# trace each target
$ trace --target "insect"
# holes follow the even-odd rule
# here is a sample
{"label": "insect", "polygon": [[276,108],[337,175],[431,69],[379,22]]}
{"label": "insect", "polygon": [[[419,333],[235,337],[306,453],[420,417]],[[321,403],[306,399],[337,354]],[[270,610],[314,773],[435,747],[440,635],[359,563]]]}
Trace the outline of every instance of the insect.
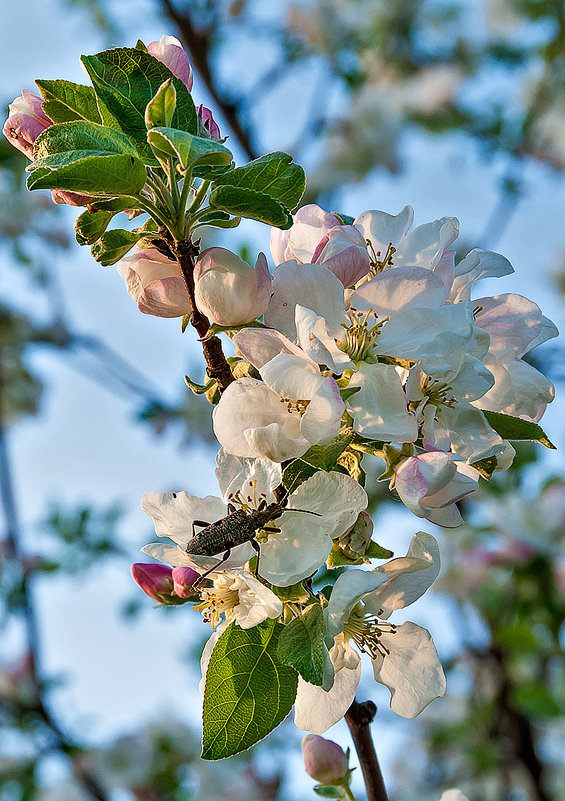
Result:
{"label": "insect", "polygon": [[[221,561],[201,575],[198,584],[210,573],[215,570],[228,559],[231,553],[231,549],[239,545],[249,542],[260,557],[260,544],[255,540],[256,533],[262,529],[271,532],[277,532],[281,530],[274,527],[267,528],[267,524],[279,517],[286,511],[286,498],[281,502],[268,504],[263,499],[259,504],[256,510],[246,511],[236,508],[232,503],[227,504],[228,514],[223,518],[213,523],[197,520],[192,522],[192,538],[186,548],[186,553],[194,555],[211,556],[223,554]],[[288,511],[296,511],[314,515],[321,516],[319,513],[300,509],[292,509]],[[202,531],[195,532],[195,526],[202,527]],[[257,575],[258,567],[258,562],[255,570]]]}

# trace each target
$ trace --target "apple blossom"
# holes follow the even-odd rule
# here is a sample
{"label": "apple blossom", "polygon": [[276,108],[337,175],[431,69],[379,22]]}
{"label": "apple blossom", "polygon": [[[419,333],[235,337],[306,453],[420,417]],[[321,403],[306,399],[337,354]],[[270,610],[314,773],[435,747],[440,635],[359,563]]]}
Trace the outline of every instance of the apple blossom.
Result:
{"label": "apple blossom", "polygon": [[215,121],[211,110],[203,105],[197,106],[197,115],[199,127],[199,136],[208,137],[215,141],[223,141],[219,127]]}
{"label": "apple blossom", "polygon": [[188,598],[193,597],[196,591],[193,586],[200,576],[198,572],[189,567],[180,566],[173,568],[171,575],[173,582],[174,590],[177,595],[182,598]]}
{"label": "apple blossom", "polygon": [[259,254],[254,269],[234,253],[222,247],[211,247],[201,252],[194,269],[195,297],[198,309],[208,316],[212,322],[222,326],[237,326],[253,321],[262,316],[267,307],[271,293],[271,277],[264,253]]}
{"label": "apple blossom", "polygon": [[330,676],[326,686],[318,687],[300,679],[296,701],[295,724],[315,734],[321,734],[343,716],[353,699],[360,676],[360,658],[348,641],[353,641],[359,650],[370,655],[375,679],[390,688],[392,710],[405,717],[415,717],[435,698],[443,696],[445,689],[445,677],[429,632],[410,622],[398,626],[384,623],[393,611],[406,607],[423,595],[438,575],[440,564],[438,542],[430,535],[419,531],[413,538],[406,557],[394,559],[373,571],[350,569],[336,579],[325,614],[327,635],[326,639],[333,668],[333,685]]}
{"label": "apple blossom", "polygon": [[147,595],[160,603],[164,605],[178,604],[183,603],[182,597],[175,593],[173,583],[172,572],[171,568],[161,564],[151,563],[147,564],[137,563],[132,565],[131,570],[132,576],[136,582]]}
{"label": "apple blossom", "polygon": [[172,261],[154,248],[136,249],[131,254],[121,259],[117,266],[118,272],[125,281],[128,294],[136,301],[141,312],[161,317],[178,317],[190,312],[189,299],[180,268],[177,263]]}
{"label": "apple blossom", "polygon": [[344,407],[337,385],[333,378],[321,376],[315,365],[292,354],[278,354],[260,369],[262,381],[251,378],[241,378],[227,387],[213,413],[214,432],[220,443],[229,453],[244,457],[264,457],[279,462],[303,455],[311,445],[328,443],[338,432]]}
{"label": "apple blossom", "polygon": [[205,621],[209,622],[214,630],[221,622],[225,624],[233,621],[243,629],[247,629],[257,625],[267,618],[277,618],[282,614],[283,608],[281,600],[267,587],[247,571],[243,570],[227,570],[214,576],[213,586],[201,591],[202,602],[194,608],[201,612]]}
{"label": "apple blossom", "polygon": [[181,80],[187,87],[188,91],[192,90],[193,78],[191,66],[188,57],[185,52],[180,41],[175,37],[164,34],[159,41],[152,41],[147,46],[147,51],[158,60],[167,66],[174,76]]}

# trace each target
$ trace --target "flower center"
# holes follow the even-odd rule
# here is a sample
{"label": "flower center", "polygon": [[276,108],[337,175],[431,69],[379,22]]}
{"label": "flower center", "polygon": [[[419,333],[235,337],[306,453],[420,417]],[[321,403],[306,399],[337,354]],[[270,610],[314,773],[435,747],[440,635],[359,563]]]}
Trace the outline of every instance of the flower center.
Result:
{"label": "flower center", "polygon": [[383,633],[392,634],[397,633],[395,624],[382,623],[375,614],[363,614],[363,609],[359,604],[353,610],[348,620],[344,625],[344,635],[347,639],[351,639],[357,646],[360,651],[369,655],[373,658],[380,656],[383,657],[390,653],[380,640]]}
{"label": "flower center", "polygon": [[393,257],[396,251],[396,249],[391,242],[388,243],[388,247],[383,257],[381,251],[375,251],[374,245],[370,239],[367,239],[366,242],[371,261],[370,260],[371,266],[369,273],[369,277],[374,277],[386,269],[393,267]]}
{"label": "flower center", "polygon": [[421,383],[421,387],[423,394],[427,395],[429,402],[438,407],[443,405],[452,408],[456,405],[456,400],[454,396],[449,393],[453,393],[453,388],[446,382],[442,382],[438,379],[434,379],[430,376],[426,376]]}
{"label": "flower center", "polygon": [[286,404],[287,410],[290,414],[297,414],[302,417],[309,405],[311,401],[309,400],[296,399],[292,399],[281,397],[280,402]]}
{"label": "flower center", "polygon": [[354,362],[362,361],[370,355],[373,347],[381,332],[382,327],[390,318],[386,317],[382,320],[371,325],[369,319],[373,314],[373,321],[377,319],[371,307],[368,311],[359,311],[352,309],[348,310],[349,324],[342,323],[341,327],[344,328],[345,333],[343,338],[336,343],[339,349],[346,353]]}
{"label": "flower center", "polygon": [[192,607],[194,609],[201,612],[204,621],[210,624],[212,629],[215,629],[220,622],[223,614],[227,618],[229,614],[239,603],[239,596],[237,591],[227,588],[214,588],[204,589],[201,593],[202,602]]}
{"label": "flower center", "polygon": [[[229,493],[227,497],[228,502],[246,512],[253,510],[257,510],[261,502],[268,500],[265,492],[257,493],[257,479],[249,481],[246,490],[238,489],[235,493]],[[244,495],[245,491],[250,494]]]}

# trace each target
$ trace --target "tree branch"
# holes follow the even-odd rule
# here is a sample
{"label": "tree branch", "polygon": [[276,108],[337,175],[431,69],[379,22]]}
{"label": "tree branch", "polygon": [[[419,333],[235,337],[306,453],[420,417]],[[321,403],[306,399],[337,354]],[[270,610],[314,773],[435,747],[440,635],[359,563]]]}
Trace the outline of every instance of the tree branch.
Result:
{"label": "tree branch", "polygon": [[370,730],[370,725],[376,713],[376,705],[371,701],[359,703],[355,698],[345,715],[345,719],[349,728],[360,763],[366,788],[368,801],[388,801],[388,797]]}

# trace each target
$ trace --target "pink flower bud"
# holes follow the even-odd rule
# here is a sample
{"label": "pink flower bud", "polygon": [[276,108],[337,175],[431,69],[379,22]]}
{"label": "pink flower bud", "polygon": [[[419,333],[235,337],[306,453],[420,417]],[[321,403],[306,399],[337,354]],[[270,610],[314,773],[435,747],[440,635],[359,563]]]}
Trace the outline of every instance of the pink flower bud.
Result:
{"label": "pink flower bud", "polygon": [[199,128],[199,136],[206,136],[215,141],[222,141],[222,139],[219,127],[213,117],[211,110],[204,106],[202,105],[197,107],[197,113]]}
{"label": "pink flower bud", "polygon": [[188,598],[193,596],[196,592],[193,588],[193,584],[200,578],[200,574],[189,567],[181,566],[173,568],[172,573],[172,578],[174,586],[174,590],[177,595],[182,598]]}
{"label": "pink flower bud", "polygon": [[143,249],[136,249],[117,264],[118,273],[124,278],[129,295],[137,302],[139,310],[143,313],[161,317],[178,317],[190,312],[189,299],[180,268],[177,263],[169,259],[153,247]]}
{"label": "pink flower bud", "polygon": [[147,595],[162,604],[172,604],[179,603],[180,599],[175,594],[173,588],[172,569],[165,565],[157,563],[137,563],[132,565],[131,570],[133,578],[136,582]]}
{"label": "pink flower bud", "polygon": [[224,326],[235,326],[254,321],[265,312],[271,295],[271,278],[265,256],[260,252],[255,265],[255,269],[229,250],[218,247],[212,247],[203,251],[196,264],[194,273],[195,285],[195,296],[197,307],[215,323]]}
{"label": "pink flower bud", "polygon": [[94,200],[91,196],[81,195],[76,193],[63,190],[52,190],[51,193],[52,199],[55,204],[64,204],[72,206],[86,206]]}
{"label": "pink flower bud", "polygon": [[187,87],[189,91],[192,89],[193,81],[192,69],[187,55],[184,50],[180,41],[175,37],[163,34],[160,41],[152,41],[147,46],[147,51],[155,58],[167,66],[174,76],[181,80]]}
{"label": "pink flower bud", "polygon": [[346,775],[348,768],[348,756],[339,745],[318,735],[309,734],[302,741],[302,749],[305,769],[309,776],[322,784],[327,784],[338,781]]}
{"label": "pink flower bud", "polygon": [[6,137],[12,144],[29,158],[33,160],[33,146],[40,133],[54,123],[43,111],[43,102],[42,98],[27,90],[23,90],[22,95],[16,98],[9,106],[9,115],[4,125],[3,132]]}
{"label": "pink flower bud", "polygon": [[341,280],[345,287],[351,287],[367,274],[370,268],[370,259],[364,237],[353,225],[338,225],[327,232],[319,242],[312,256],[312,262],[325,266]]}

